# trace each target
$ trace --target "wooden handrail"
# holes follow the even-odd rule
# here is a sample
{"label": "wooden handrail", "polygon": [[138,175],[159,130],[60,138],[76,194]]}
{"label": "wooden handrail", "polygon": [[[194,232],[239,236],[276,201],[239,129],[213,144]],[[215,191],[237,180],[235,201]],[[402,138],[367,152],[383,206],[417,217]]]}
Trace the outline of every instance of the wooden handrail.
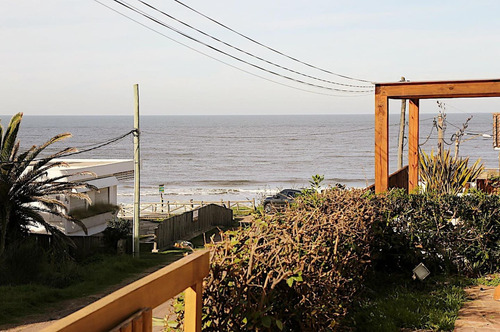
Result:
{"label": "wooden handrail", "polygon": [[202,285],[203,279],[209,274],[209,251],[204,250],[195,252],[133,283],[128,285],[72,314],[61,319],[42,331],[48,332],[59,331],[71,332],[76,331],[108,331],[122,323],[136,313],[147,308],[154,308],[165,302],[171,298],[186,290],[185,301],[185,316],[184,331],[188,332],[201,331],[201,317]]}

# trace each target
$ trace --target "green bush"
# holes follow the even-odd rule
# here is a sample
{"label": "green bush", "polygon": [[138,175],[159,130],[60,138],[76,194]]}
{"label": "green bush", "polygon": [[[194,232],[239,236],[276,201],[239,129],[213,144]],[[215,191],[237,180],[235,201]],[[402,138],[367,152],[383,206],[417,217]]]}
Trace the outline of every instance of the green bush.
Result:
{"label": "green bush", "polygon": [[321,193],[304,193],[287,210],[272,216],[260,214],[249,227],[222,233],[222,241],[211,245],[212,256],[210,273],[205,282],[203,305],[203,328],[207,331],[279,330],[288,331],[327,331],[335,329],[363,287],[366,274],[375,270],[403,272],[410,279],[412,268],[423,261],[433,274],[456,272],[469,276],[498,271],[500,258],[500,200],[498,196],[488,196],[478,192],[463,196],[449,195],[411,194],[396,190],[382,195],[375,195],[359,190],[330,189]]}
{"label": "green bush", "polygon": [[126,239],[131,234],[132,228],[131,222],[128,220],[116,218],[117,219],[110,220],[106,228],[103,232],[104,240],[107,246],[111,248],[116,249],[118,240],[122,239]]}
{"label": "green bush", "polygon": [[204,292],[203,315],[204,331],[281,330],[285,331],[308,330],[332,330],[344,314],[361,286],[364,275],[369,265],[373,237],[372,226],[382,220],[377,198],[370,198],[361,190],[342,191],[337,189],[302,196],[282,214],[258,217],[249,228],[222,233],[222,241],[212,245],[211,269]]}
{"label": "green bush", "polygon": [[453,195],[406,194],[401,191],[393,191],[386,196],[387,226],[381,229],[381,236],[377,237],[377,263],[406,270],[422,261],[436,272],[459,273],[469,276],[474,276],[498,271],[500,258],[500,196],[486,194],[475,191],[470,194],[461,196]]}

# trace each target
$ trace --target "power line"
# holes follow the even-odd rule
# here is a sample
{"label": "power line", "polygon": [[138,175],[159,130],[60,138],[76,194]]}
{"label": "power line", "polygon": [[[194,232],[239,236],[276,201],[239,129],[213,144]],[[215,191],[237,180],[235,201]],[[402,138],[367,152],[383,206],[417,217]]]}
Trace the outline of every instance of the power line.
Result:
{"label": "power line", "polygon": [[177,22],[201,34],[227,46],[247,55],[271,65],[290,72],[312,79],[323,82],[342,86],[360,88],[372,88],[372,85],[355,85],[343,83],[327,80],[310,75],[294,70],[271,61],[265,59],[252,53],[246,51],[209,34],[167,13],[161,10],[156,7],[149,4],[142,0],[138,0],[139,2],[152,9]]}
{"label": "power line", "polygon": [[124,134],[103,143],[101,143],[93,147],[89,148],[79,151],[59,156],[61,157],[65,157],[79,154],[92,151],[98,149],[116,142],[134,133],[135,133],[135,129]]}
{"label": "power line", "polygon": [[[123,139],[129,135],[135,133],[135,130],[131,130],[131,131],[109,140],[86,149],[79,151],[58,155],[57,158],[62,158],[88,152],[98,149],[116,142]],[[12,164],[21,163],[24,161],[11,161],[7,162],[0,162],[0,164]],[[36,158],[31,161],[39,161],[47,159],[47,157],[39,157],[41,158]]]}
{"label": "power line", "polygon": [[103,3],[98,0],[93,0],[101,5],[118,14],[142,26],[147,29],[156,33],[168,39],[173,42],[183,46],[191,50],[207,57],[213,60],[237,70],[269,82],[296,90],[314,94],[335,97],[360,97],[370,95],[372,94],[372,90],[368,93],[362,93],[355,95],[343,95],[313,91],[297,87],[273,80],[238,67],[217,58],[194,48],[171,37],[155,29],[150,27],[143,23]]}
{"label": "power line", "polygon": [[430,131],[425,141],[424,142],[424,143],[419,144],[419,147],[425,145],[429,140],[433,132],[434,128],[438,127],[434,117],[434,121]]}
{"label": "power line", "polygon": [[189,6],[178,0],[172,0],[179,4],[200,15],[217,24],[222,27],[227,29],[232,32],[254,43],[265,48],[292,60],[307,66],[333,75],[347,79],[352,80],[373,84],[375,84],[372,81],[361,79],[339,74],[313,65],[288,55],[273,48],[259,42],[237,31],[202,13]]}
{"label": "power line", "polygon": [[156,23],[173,31],[182,36],[222,54],[243,63],[258,69],[266,72],[280,77],[286,79],[313,87],[324,89],[332,91],[353,93],[357,93],[372,92],[372,90],[350,90],[328,87],[307,82],[284,75],[278,73],[255,64],[237,57],[231,54],[217,48],[211,45],[201,41],[161,21],[134,7],[122,1],[118,0],[113,0],[113,1],[130,10],[135,12],[140,15]]}

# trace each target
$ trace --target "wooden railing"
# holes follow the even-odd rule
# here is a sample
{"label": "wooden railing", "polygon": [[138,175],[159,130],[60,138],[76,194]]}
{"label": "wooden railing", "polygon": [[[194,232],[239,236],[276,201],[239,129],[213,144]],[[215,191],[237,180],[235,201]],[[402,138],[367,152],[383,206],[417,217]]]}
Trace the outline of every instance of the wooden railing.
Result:
{"label": "wooden railing", "polygon": [[202,282],[209,272],[209,252],[204,250],[195,252],[115,292],[60,320],[42,330],[46,332],[61,331],[69,332],[94,331],[141,331],[150,332],[152,328],[152,320],[151,309],[158,306],[185,290],[185,302],[184,331],[188,332],[201,331],[202,290]]}
{"label": "wooden railing", "polygon": [[[408,192],[408,165],[407,165],[402,168],[396,171],[389,176],[389,188],[402,188],[407,190]],[[375,191],[375,183],[370,186],[366,188],[369,190]]]}
{"label": "wooden railing", "polygon": [[[249,200],[226,201],[222,200],[218,201],[196,201],[192,200],[184,202],[171,201],[147,203],[140,203],[141,219],[167,217],[173,215],[180,214],[189,211],[211,204],[215,204],[223,206],[230,209],[241,210],[255,210],[256,204],[255,199]],[[133,205],[122,205],[118,216],[126,218],[133,216]]]}

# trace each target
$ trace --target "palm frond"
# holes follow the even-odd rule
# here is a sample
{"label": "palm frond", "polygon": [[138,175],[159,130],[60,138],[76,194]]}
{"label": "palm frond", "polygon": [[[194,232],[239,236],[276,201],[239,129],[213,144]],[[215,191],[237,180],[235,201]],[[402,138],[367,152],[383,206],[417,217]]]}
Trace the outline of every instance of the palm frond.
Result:
{"label": "palm frond", "polygon": [[18,113],[12,117],[9,124],[1,145],[0,150],[0,160],[3,162],[11,161],[13,149],[16,143],[17,138],[17,134],[19,129],[23,113]]}

